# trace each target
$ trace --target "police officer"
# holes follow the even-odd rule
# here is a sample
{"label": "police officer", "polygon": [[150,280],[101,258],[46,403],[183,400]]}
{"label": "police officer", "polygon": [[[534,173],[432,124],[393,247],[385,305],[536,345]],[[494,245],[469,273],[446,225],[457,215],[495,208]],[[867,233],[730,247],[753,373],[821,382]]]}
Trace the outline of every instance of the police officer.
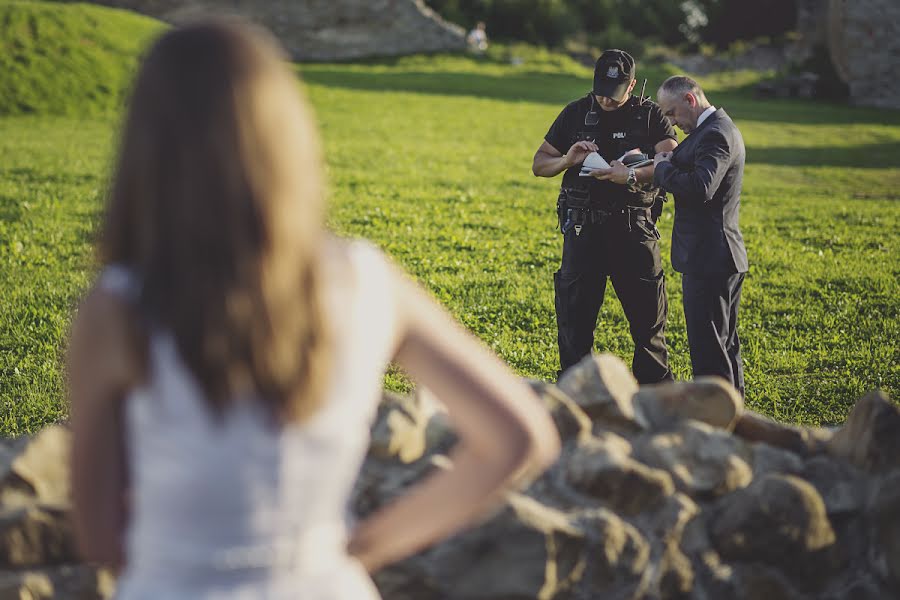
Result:
{"label": "police officer", "polygon": [[[635,85],[635,60],[626,52],[614,49],[604,51],[595,64],[592,93],[568,104],[554,121],[535,155],[532,170],[536,176],[553,177],[564,171],[557,209],[564,238],[561,268],[554,274],[561,373],[592,351],[594,330],[609,278],[621,302],[635,346],[631,370],[641,384],[672,380],[665,338],[667,299],[655,221],[661,206],[662,194],[653,184],[654,165],[643,166],[634,160],[673,150],[677,146],[675,131],[655,103],[630,95]],[[582,170],[582,164],[591,152],[598,152],[611,168]]]}

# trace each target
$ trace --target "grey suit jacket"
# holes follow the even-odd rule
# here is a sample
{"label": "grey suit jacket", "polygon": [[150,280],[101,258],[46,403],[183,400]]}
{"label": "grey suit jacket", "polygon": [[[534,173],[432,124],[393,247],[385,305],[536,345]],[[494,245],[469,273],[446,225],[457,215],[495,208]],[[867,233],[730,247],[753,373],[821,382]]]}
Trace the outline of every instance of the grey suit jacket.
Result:
{"label": "grey suit jacket", "polygon": [[655,168],[654,183],[672,193],[675,199],[675,211],[671,255],[673,267],[676,271],[704,276],[731,274],[748,270],[747,255],[738,223],[741,190],[745,157],[745,147],[739,130],[724,110],[720,108],[712,114],[675,149],[670,162],[659,163]]}

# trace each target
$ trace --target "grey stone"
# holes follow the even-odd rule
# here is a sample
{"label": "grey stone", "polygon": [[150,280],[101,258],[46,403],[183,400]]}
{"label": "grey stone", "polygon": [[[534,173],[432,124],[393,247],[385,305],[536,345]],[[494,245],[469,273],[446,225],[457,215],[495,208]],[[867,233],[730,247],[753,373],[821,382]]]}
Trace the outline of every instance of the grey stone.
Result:
{"label": "grey stone", "polygon": [[534,379],[530,379],[525,381],[537,395],[546,409],[550,414],[563,442],[582,440],[590,436],[592,427],[590,419],[584,411],[556,385]]}
{"label": "grey stone", "polygon": [[650,544],[636,528],[610,511],[601,508],[576,513],[575,520],[587,536],[586,561],[580,597],[604,597],[637,600],[645,597],[650,587],[652,574],[650,559]]}
{"label": "grey stone", "polygon": [[879,574],[892,584],[896,593],[900,596],[900,470],[895,470],[886,476],[873,486],[867,505],[873,545],[870,550],[873,565]]}
{"label": "grey stone", "polygon": [[864,507],[869,493],[869,482],[863,473],[849,464],[832,460],[825,456],[815,456],[807,460],[802,471],[798,474],[815,487],[821,496],[829,515],[857,512]]}
{"label": "grey stone", "polygon": [[632,400],[638,421],[654,429],[669,427],[681,420],[690,419],[706,423],[715,427],[730,430],[743,410],[743,400],[735,388],[723,379],[716,377],[700,377],[693,381],[661,384],[641,387]]}
{"label": "grey stone", "polygon": [[632,398],[638,389],[638,383],[622,360],[611,354],[587,355],[578,363],[564,372],[557,385],[570,398],[582,409],[597,427],[623,427],[637,431],[641,426],[635,419],[635,414]]}
{"label": "grey stone", "polygon": [[651,538],[665,544],[673,543],[677,544],[681,543],[684,531],[689,522],[699,514],[701,509],[689,496],[679,492],[676,492],[670,496],[666,497],[661,507],[653,512],[649,512],[636,519],[635,523]]}
{"label": "grey stone", "polygon": [[821,497],[810,484],[794,476],[771,474],[760,478],[744,489],[735,491],[721,500],[714,515],[710,519],[710,535],[716,549],[725,559],[750,562],[761,562],[807,576],[824,568],[837,568],[838,555],[834,554],[836,537]]}
{"label": "grey stone", "polygon": [[798,591],[784,575],[776,569],[757,563],[735,565],[735,577],[737,582],[738,600],[813,600]]}
{"label": "grey stone", "polygon": [[694,570],[690,560],[674,542],[668,542],[659,563],[659,573],[657,585],[659,597],[664,600],[678,600],[690,598],[695,579]]}
{"label": "grey stone", "polygon": [[833,456],[847,461],[861,469],[871,472],[881,472],[900,467],[900,407],[892,403],[883,392],[872,392],[862,397],[853,408],[844,424],[827,443],[827,450]]}
{"label": "grey stone", "polygon": [[[68,429],[59,425],[51,425],[41,430],[26,444],[22,447],[22,451],[10,463],[10,471],[34,491],[34,497],[43,504],[67,505],[70,498],[68,465],[71,436]],[[0,481],[0,489],[4,486]]]}
{"label": "grey stone", "polygon": [[749,463],[752,454],[744,443],[724,431],[696,421],[684,421],[671,431],[642,437],[634,441],[636,457],[654,467],[666,470],[671,474],[677,489],[690,495],[711,496],[721,495],[749,484],[752,478],[752,471]]}
{"label": "grey stone", "polygon": [[790,474],[798,474],[804,469],[804,463],[800,456],[792,452],[764,443],[756,443],[751,445],[752,453],[752,462],[753,476],[758,477],[770,472],[776,472]]}
{"label": "grey stone", "polygon": [[7,599],[38,600],[62,599],[69,600],[101,600],[113,597],[115,586],[114,578],[109,571],[88,566],[74,564],[30,570],[0,572],[0,598]]}
{"label": "grey stone", "polygon": [[746,411],[737,418],[733,433],[744,439],[754,442],[761,442],[805,456],[825,452],[827,441],[831,438],[832,434],[829,430],[821,428],[798,427],[782,424],[752,412]]}
{"label": "grey stone", "polygon": [[380,458],[394,458],[406,464],[416,461],[423,457],[428,449],[434,449],[443,441],[455,440],[443,406],[425,390],[419,389],[416,394],[407,396],[385,392],[381,402],[371,431],[370,452]]}
{"label": "grey stone", "polygon": [[387,598],[464,599],[504,598],[519,599],[544,597],[551,598],[579,583],[585,569],[586,531],[563,513],[547,508],[527,497],[512,493],[503,509],[476,528],[468,530],[417,556],[390,567],[376,577],[382,595]]}
{"label": "grey stone", "polygon": [[393,56],[424,52],[459,51],[466,49],[465,31],[459,26],[446,22],[420,0],[308,0],[300,1],[284,0],[97,0],[100,4],[133,10],[173,23],[181,22],[199,17],[232,14],[242,15],[270,29],[280,40],[295,60],[335,61],[374,56]]}
{"label": "grey stone", "polygon": [[0,567],[24,568],[59,564],[77,561],[73,530],[67,512],[54,507],[32,506],[3,510],[0,514]]}
{"label": "grey stone", "polygon": [[666,497],[675,492],[671,476],[663,470],[651,468],[632,459],[620,452],[612,451],[597,445],[586,445],[573,452],[566,463],[566,479],[573,488],[586,495],[602,502],[609,508],[625,515],[634,515],[654,508],[662,504]]}

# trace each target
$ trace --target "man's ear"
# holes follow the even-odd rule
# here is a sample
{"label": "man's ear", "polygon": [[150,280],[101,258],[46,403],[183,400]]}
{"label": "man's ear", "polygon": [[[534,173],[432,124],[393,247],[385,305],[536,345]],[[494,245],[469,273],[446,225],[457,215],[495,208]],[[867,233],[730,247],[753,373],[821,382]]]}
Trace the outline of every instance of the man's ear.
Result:
{"label": "man's ear", "polygon": [[696,97],[691,93],[689,92],[685,94],[684,98],[691,108],[692,108],[696,107],[698,103]]}

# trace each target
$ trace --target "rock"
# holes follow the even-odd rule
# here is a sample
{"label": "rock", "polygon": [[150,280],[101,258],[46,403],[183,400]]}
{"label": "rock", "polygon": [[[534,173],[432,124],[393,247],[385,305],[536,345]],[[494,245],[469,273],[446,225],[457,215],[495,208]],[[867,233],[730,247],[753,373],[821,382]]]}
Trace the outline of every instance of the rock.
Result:
{"label": "rock", "polygon": [[701,377],[693,381],[669,383],[641,387],[634,397],[633,402],[638,421],[654,429],[666,428],[682,420],[689,419],[700,421],[719,428],[730,430],[743,409],[743,401],[738,391],[725,380],[717,377]]}
{"label": "rock", "polygon": [[417,600],[422,599],[550,598],[578,582],[584,569],[586,537],[585,529],[573,523],[564,513],[547,508],[527,497],[511,494],[504,508],[477,528],[468,530],[425,552],[391,567],[375,576],[384,598]]}
{"label": "rock", "polygon": [[371,56],[393,56],[425,52],[462,51],[466,48],[465,31],[457,25],[445,21],[420,0],[306,0],[302,2],[274,0],[98,0],[100,4],[137,11],[170,22],[184,22],[204,15],[239,14],[265,26],[277,36],[294,60],[321,61],[348,60]]}
{"label": "rock", "polygon": [[9,509],[0,512],[0,567],[22,568],[51,565],[78,561],[74,541],[74,536],[67,512],[54,507],[33,505],[28,507]]}
{"label": "rock", "polygon": [[895,470],[877,483],[872,489],[867,506],[873,546],[870,551],[876,571],[893,586],[895,594],[900,595],[900,470]]}
{"label": "rock", "polygon": [[525,381],[540,399],[554,421],[562,441],[572,440],[577,441],[590,436],[592,427],[590,419],[580,407],[559,388],[555,385],[532,379]]}
{"label": "rock", "polygon": [[404,396],[385,391],[371,432],[370,452],[381,458],[395,458],[401,462],[407,464],[422,458],[428,449],[433,449],[442,441],[455,441],[442,405],[438,402],[426,390],[419,390],[415,396]]}
{"label": "rock", "polygon": [[690,560],[680,549],[676,543],[668,542],[665,547],[659,566],[659,575],[657,585],[659,597],[666,600],[686,599],[690,598],[694,582],[694,571]]}
{"label": "rock", "polygon": [[115,586],[114,577],[108,571],[83,565],[65,565],[63,566],[33,570],[0,572],[0,598],[7,599],[39,600],[52,599],[79,600],[100,600],[112,597]]}
{"label": "rock", "polygon": [[566,464],[566,479],[572,487],[587,496],[600,501],[610,509],[625,515],[635,515],[658,506],[675,490],[671,477],[667,472],[649,467],[631,459],[623,453],[608,450],[599,444],[582,446],[570,456]]}
{"label": "rock", "polygon": [[734,433],[744,439],[754,442],[761,442],[805,456],[825,451],[827,440],[831,438],[831,432],[821,428],[813,428],[795,427],[778,423],[755,413],[747,411],[738,416],[734,428]]}
{"label": "rock", "polygon": [[823,500],[828,514],[833,515],[858,511],[864,507],[869,493],[869,483],[862,472],[848,464],[831,460],[825,456],[816,456],[807,460],[800,475],[817,489]]}
{"label": "rock", "polygon": [[772,568],[756,563],[740,564],[735,566],[735,575],[739,600],[812,600],[797,590],[783,574]]}
{"label": "rock", "polygon": [[850,413],[845,423],[827,443],[827,450],[833,456],[847,461],[861,469],[875,473],[900,468],[900,407],[890,402],[889,398],[881,392],[871,392],[860,399]]}
{"label": "rock", "polygon": [[662,507],[654,512],[643,515],[639,519],[635,519],[636,524],[652,538],[666,544],[673,543],[679,544],[682,539],[683,533],[688,523],[700,513],[700,507],[688,496],[678,491],[664,499]]}
{"label": "rock", "polygon": [[581,597],[602,597],[638,600],[645,597],[651,582],[652,572],[650,568],[650,545],[637,529],[608,510],[600,509],[578,512],[576,522],[584,531],[587,538],[583,580]]}
{"label": "rock", "polygon": [[827,516],[822,498],[810,484],[794,476],[771,474],[762,477],[743,489],[736,491],[722,499],[715,514],[710,518],[710,535],[716,549],[725,559],[750,562],[757,561],[795,573],[810,574],[837,567],[830,552],[836,541],[835,533]]}
{"label": "rock", "polygon": [[835,589],[826,595],[822,596],[822,600],[884,600],[888,598],[896,597],[896,594],[889,591],[884,586],[876,577],[866,573],[855,572],[850,574],[846,577],[847,581],[836,585]]}
{"label": "rock", "polygon": [[804,463],[800,456],[787,450],[772,446],[766,443],[755,443],[751,445],[753,477],[758,477],[771,472],[775,472],[787,474],[798,474],[804,469]]}
{"label": "rock", "polygon": [[623,361],[611,354],[591,355],[586,357],[563,373],[557,385],[569,397],[575,402],[594,423],[600,426],[623,426],[631,430],[639,430],[639,425],[635,420],[635,414],[632,398],[638,388],[637,382]]}
{"label": "rock", "polygon": [[636,456],[651,466],[668,471],[672,476],[677,489],[692,496],[718,496],[749,484],[752,478],[752,471],[749,465],[750,451],[743,443],[726,432],[696,421],[684,421],[671,431],[642,437],[634,442]]}
{"label": "rock", "polygon": [[70,497],[69,484],[69,455],[71,436],[67,428],[57,425],[53,425],[44,428],[26,443],[20,446],[21,450],[10,463],[8,475],[0,482],[0,498],[6,495],[6,483],[11,484],[12,488],[22,489],[18,482],[24,482],[33,492],[35,499],[44,504],[52,504],[62,506],[68,505]]}
{"label": "rock", "polygon": [[366,457],[351,494],[353,514],[364,516],[402,494],[405,490],[426,477],[436,469],[452,468],[452,463],[446,456],[439,454],[430,454],[410,464],[405,464],[393,459],[382,459],[372,455]]}

